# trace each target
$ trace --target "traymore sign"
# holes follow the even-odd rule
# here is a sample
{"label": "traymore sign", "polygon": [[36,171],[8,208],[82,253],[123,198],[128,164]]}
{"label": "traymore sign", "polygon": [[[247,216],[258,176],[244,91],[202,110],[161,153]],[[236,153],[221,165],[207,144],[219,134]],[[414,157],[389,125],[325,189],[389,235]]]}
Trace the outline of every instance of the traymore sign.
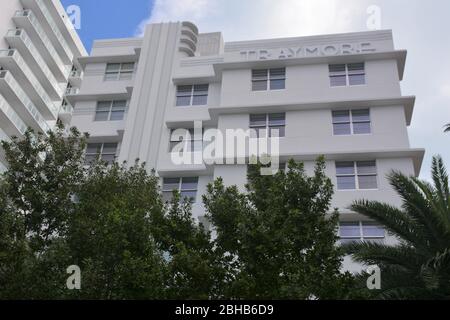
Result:
{"label": "traymore sign", "polygon": [[282,59],[294,58],[309,57],[328,56],[352,54],[376,52],[376,51],[371,42],[360,42],[358,43],[350,43],[334,44],[315,46],[307,46],[290,48],[260,49],[240,51],[241,60],[259,60]]}
{"label": "traymore sign", "polygon": [[171,145],[170,150],[172,164],[179,166],[184,165],[220,165],[224,164],[231,165],[235,164],[242,165],[259,163],[263,165],[261,169],[261,175],[273,175],[278,172],[280,163],[279,158],[280,154],[279,149],[279,129],[264,128],[258,129],[227,129],[224,131],[214,128],[203,130],[201,121],[194,121],[194,129],[179,129],[173,130],[170,136]]}

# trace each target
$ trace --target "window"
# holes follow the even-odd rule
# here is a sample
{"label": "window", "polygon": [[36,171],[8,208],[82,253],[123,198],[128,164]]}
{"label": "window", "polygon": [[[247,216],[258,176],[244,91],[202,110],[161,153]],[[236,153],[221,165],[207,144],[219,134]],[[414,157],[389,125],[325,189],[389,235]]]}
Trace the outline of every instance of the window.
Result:
{"label": "window", "polygon": [[199,85],[185,85],[177,86],[177,93],[176,106],[192,106],[207,105],[208,98],[209,84],[201,84]]}
{"label": "window", "polygon": [[383,243],[385,238],[385,231],[383,227],[373,222],[365,221],[357,221],[353,222],[340,222],[339,235],[340,241],[342,244],[363,241]]}
{"label": "window", "polygon": [[185,177],[181,178],[163,178],[163,199],[170,202],[172,198],[173,192],[175,190],[180,191],[181,199],[183,200],[187,199],[192,202],[195,203],[197,195],[198,181],[198,177]]}
{"label": "window", "polygon": [[352,64],[337,64],[329,65],[330,82],[331,87],[342,86],[365,85],[365,63],[354,63]]}
{"label": "window", "polygon": [[99,159],[106,162],[109,164],[111,164],[115,162],[118,144],[116,143],[89,143],[86,150],[85,157],[85,163],[90,164]]}
{"label": "window", "polygon": [[272,114],[256,114],[250,115],[250,120],[251,138],[260,138],[271,137],[273,133],[272,130],[278,130],[278,137],[285,137],[285,113],[274,113]]}
{"label": "window", "polygon": [[[184,152],[186,147],[186,152],[192,152],[203,151],[203,133],[197,138],[194,133],[194,129],[188,129],[190,130],[183,129],[171,130],[170,143],[170,151],[173,152],[174,148],[180,144],[180,142],[184,141],[183,146],[182,152]],[[179,131],[176,134],[175,131]]]}
{"label": "window", "polygon": [[286,73],[285,68],[274,68],[272,69],[264,69],[252,70],[252,90],[255,91],[278,90],[285,89]]}
{"label": "window", "polygon": [[334,135],[340,135],[363,134],[371,134],[371,126],[370,113],[369,109],[362,109],[360,110],[352,110],[334,111],[332,112],[333,124],[333,131]]}
{"label": "window", "polygon": [[354,162],[350,161],[348,162],[336,162],[337,186],[337,190],[345,190],[368,189],[377,189],[377,176],[376,161],[360,161]]}
{"label": "window", "polygon": [[108,63],[106,68],[105,77],[105,81],[124,80],[128,80],[132,79],[133,74],[135,65],[134,62],[130,62],[132,63]]}
{"label": "window", "polygon": [[127,101],[123,100],[117,101],[101,101],[97,102],[96,112],[95,116],[94,121],[112,121],[123,120],[126,108]]}

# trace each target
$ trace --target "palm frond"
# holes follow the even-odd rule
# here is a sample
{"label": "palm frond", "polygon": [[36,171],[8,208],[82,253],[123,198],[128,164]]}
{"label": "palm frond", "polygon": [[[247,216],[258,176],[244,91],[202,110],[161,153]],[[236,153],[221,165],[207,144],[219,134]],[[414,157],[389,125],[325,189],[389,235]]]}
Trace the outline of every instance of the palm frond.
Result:
{"label": "palm frond", "polygon": [[401,210],[393,206],[375,201],[360,200],[353,203],[350,208],[353,211],[362,215],[366,216],[384,226],[387,230],[413,245],[424,246],[422,232],[418,224],[409,216]]}
{"label": "palm frond", "polygon": [[421,267],[423,259],[416,251],[413,247],[405,245],[393,246],[389,246],[382,244],[367,242],[359,242],[347,244],[342,246],[344,251],[352,255],[352,258],[357,262],[363,263],[366,265],[396,265],[399,267],[404,268],[404,271],[408,270],[413,272],[419,270]]}

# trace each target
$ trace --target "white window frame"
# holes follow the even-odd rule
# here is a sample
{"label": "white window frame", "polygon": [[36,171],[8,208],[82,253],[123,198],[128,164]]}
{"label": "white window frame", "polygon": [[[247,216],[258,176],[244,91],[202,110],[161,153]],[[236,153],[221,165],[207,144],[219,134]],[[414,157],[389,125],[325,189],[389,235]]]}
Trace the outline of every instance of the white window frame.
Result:
{"label": "white window frame", "polygon": [[[122,121],[125,119],[125,115],[128,107],[128,101],[126,100],[101,100],[97,102],[93,121],[96,122],[117,121]],[[96,120],[97,114],[99,112],[98,109],[99,103],[106,103],[108,102],[110,104],[109,109],[108,116],[106,120]],[[125,102],[125,104],[123,108],[123,118],[121,119],[111,119],[111,117],[113,110],[114,103],[118,103],[116,102]]]}
{"label": "white window frame", "polygon": [[[352,160],[347,161],[343,160],[345,161],[335,161],[336,179],[336,189],[339,191],[352,191],[361,190],[363,191],[378,190],[379,186],[378,171],[378,165],[377,160],[368,160],[350,161]],[[375,176],[376,180],[377,188],[363,189],[360,188],[359,183],[359,176]],[[375,162],[375,174],[359,174],[358,171],[357,164],[360,162]],[[350,177],[353,176],[355,180],[355,189],[339,189],[338,184],[338,178],[341,177]],[[337,171],[337,163],[339,163],[340,162],[353,162],[354,172],[353,174],[338,174]]]}
{"label": "white window frame", "polygon": [[[178,107],[189,107],[206,106],[208,105],[209,91],[209,84],[204,83],[206,84],[197,84],[189,85],[191,84],[183,85],[177,85],[176,90],[175,106]],[[188,95],[189,94],[184,95],[184,97],[188,97],[189,96],[190,98],[189,104],[183,105],[178,105],[179,89],[179,87],[187,87],[189,86],[191,87],[190,94]],[[196,96],[206,96],[206,103],[204,104],[193,104],[195,95]],[[196,92],[204,92],[202,91],[196,91],[195,88],[197,86],[207,86],[206,94],[196,94]]]}
{"label": "white window frame", "polygon": [[[343,136],[358,135],[356,136],[371,135],[372,133],[372,121],[370,108],[365,108],[363,109],[354,109],[336,110],[332,110],[332,127],[333,125],[332,131],[334,136]],[[335,112],[345,112],[343,111],[348,111],[349,113],[350,134],[335,134],[334,131],[334,126],[335,124],[339,124],[348,123],[347,121],[345,122],[335,122],[333,114]],[[354,121],[353,118],[353,112],[356,111],[368,111],[369,115],[369,121]],[[366,123],[368,122],[369,124],[369,133],[355,133],[354,130],[354,123]]]}
{"label": "white window frame", "polygon": [[[249,115],[249,126],[250,130],[253,129],[265,129],[265,137],[262,137],[258,136],[259,139],[270,138],[271,138],[271,129],[275,127],[284,127],[284,135],[278,137],[283,139],[286,135],[286,113],[284,112],[280,112],[280,113],[252,114]],[[275,114],[284,114],[284,126],[270,126],[270,115],[274,115]],[[256,116],[259,115],[265,115],[265,125],[252,125],[251,120],[251,116]]]}
{"label": "white window frame", "polygon": [[[329,68],[333,65],[345,65],[345,71],[337,72],[333,72],[329,70],[329,86],[332,88],[347,87],[352,86],[350,87],[357,86],[366,86],[367,84],[366,62],[357,62],[355,63],[335,63],[329,64]],[[352,64],[359,64],[362,63],[363,65],[363,73],[359,73],[363,75],[364,75],[364,84],[350,84],[350,73],[349,68],[348,66]],[[331,80],[332,76],[339,76],[337,75],[341,76],[345,75],[346,79],[346,85],[340,86],[332,85]]]}
{"label": "white window frame", "polygon": [[[251,91],[254,92],[276,91],[286,90],[286,67],[282,67],[280,68],[272,68],[252,69],[251,72],[251,78],[252,86]],[[284,88],[276,89],[271,89],[271,80],[284,80]],[[255,82],[262,82],[265,81],[266,83],[266,88],[262,90],[255,90],[253,86]],[[265,74],[265,78],[260,79],[256,79],[253,74],[256,71],[265,71],[266,75]],[[277,76],[272,76],[272,71],[275,70],[281,70],[279,69],[284,69],[284,76],[276,77]]]}
{"label": "white window frame", "polygon": [[[383,243],[386,239],[387,233],[385,228],[383,226],[371,221],[364,221],[361,220],[357,221],[341,221],[339,224],[339,241],[343,240],[358,241],[365,242],[363,241],[383,240]],[[341,234],[341,224],[346,224],[344,223],[350,224],[354,224],[358,223],[359,229],[359,236],[348,236],[342,237]],[[382,236],[365,236],[364,233],[364,226],[368,224],[373,224],[378,227],[384,230],[384,235]]]}
{"label": "white window frame", "polygon": [[[195,177],[169,177],[163,178],[162,185],[162,193],[168,193],[172,194],[173,190],[177,190],[180,194],[180,196],[183,191],[191,192],[195,192],[196,194],[195,198],[191,198],[193,204],[197,202],[198,192],[199,177],[197,176]],[[178,179],[178,188],[169,190],[168,189],[164,189],[164,180],[167,179]],[[182,189],[183,181],[183,179],[197,179],[196,189]],[[180,199],[183,200],[185,199]]]}
{"label": "white window frame", "polygon": [[[127,81],[132,79],[133,78],[136,67],[136,62],[124,62],[120,63],[107,63],[106,66],[104,78],[104,81]],[[108,66],[110,66],[111,65],[119,65],[119,69],[116,71],[108,71]],[[133,68],[131,69],[124,69],[124,65],[128,65],[126,64],[133,64]],[[107,75],[116,75],[116,78],[108,78]],[[129,75],[129,77],[125,77],[123,76],[124,74]]]}

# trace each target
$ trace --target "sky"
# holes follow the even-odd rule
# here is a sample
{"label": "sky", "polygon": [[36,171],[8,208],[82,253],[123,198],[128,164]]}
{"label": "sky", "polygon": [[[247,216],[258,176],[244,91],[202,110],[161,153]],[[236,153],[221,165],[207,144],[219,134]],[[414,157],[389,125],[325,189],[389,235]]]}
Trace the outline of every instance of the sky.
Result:
{"label": "sky", "polygon": [[94,39],[140,36],[146,23],[188,20],[194,22],[201,32],[222,31],[225,41],[230,41],[362,31],[366,31],[370,28],[393,29],[395,49],[408,49],[408,54],[404,78],[402,82],[402,92],[404,96],[413,95],[417,97],[412,124],[409,129],[411,148],[425,148],[427,152],[422,168],[421,178],[430,179],[431,156],[441,154],[450,170],[450,134],[443,134],[443,125],[450,122],[450,43],[449,39],[450,27],[450,1],[446,0],[291,0],[62,0],[64,6],[77,5],[81,8],[81,28],[78,32],[89,51]]}

